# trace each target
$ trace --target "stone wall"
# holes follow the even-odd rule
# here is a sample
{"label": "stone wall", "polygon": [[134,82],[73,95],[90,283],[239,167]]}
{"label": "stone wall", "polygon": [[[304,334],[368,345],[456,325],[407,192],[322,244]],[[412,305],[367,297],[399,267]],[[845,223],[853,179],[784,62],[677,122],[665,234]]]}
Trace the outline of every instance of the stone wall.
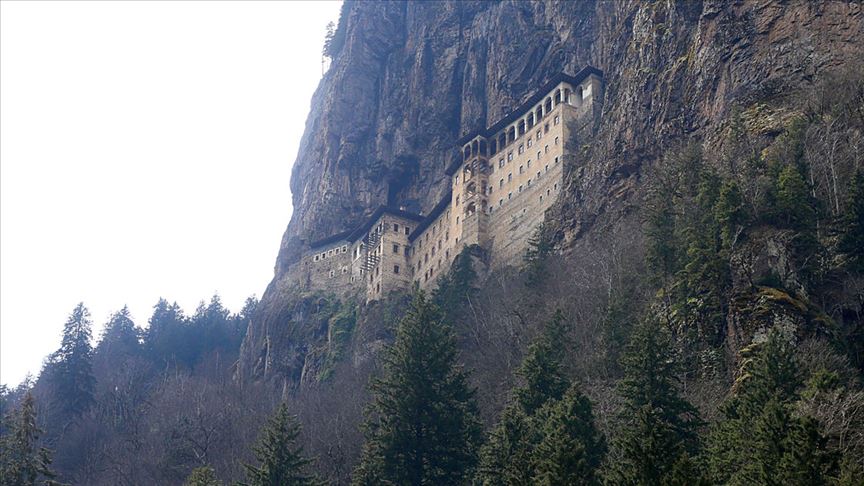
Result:
{"label": "stone wall", "polygon": [[457,215],[449,205],[445,210],[417,235],[413,239],[411,258],[411,265],[414,281],[420,288],[425,290],[433,287],[439,276],[444,274],[448,271],[452,260],[458,252],[456,233],[453,229]]}

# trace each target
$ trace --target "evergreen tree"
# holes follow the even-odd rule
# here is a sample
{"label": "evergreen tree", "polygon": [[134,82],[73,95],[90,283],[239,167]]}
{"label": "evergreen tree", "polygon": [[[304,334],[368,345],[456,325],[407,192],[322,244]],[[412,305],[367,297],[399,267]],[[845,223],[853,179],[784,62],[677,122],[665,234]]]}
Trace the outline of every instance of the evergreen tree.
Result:
{"label": "evergreen tree", "polygon": [[60,348],[50,356],[48,365],[50,378],[53,385],[53,403],[64,420],[73,420],[89,409],[94,404],[94,395],[95,381],[92,370],[92,359],[93,349],[91,344],[92,334],[92,323],[89,312],[83,303],[79,303],[72,312],[64,326]]}
{"label": "evergreen tree", "polygon": [[791,343],[779,331],[772,331],[766,341],[743,351],[745,361],[735,392],[721,408],[723,419],[712,430],[710,462],[713,479],[719,483],[734,485],[824,484],[838,472],[837,458],[827,450],[826,443],[814,421],[806,417],[797,417],[794,412],[794,405],[798,398],[798,389],[802,382]]}
{"label": "evergreen tree", "polygon": [[131,318],[130,310],[125,305],[121,310],[113,314],[110,318],[103,331],[102,337],[97,348],[97,353],[114,357],[134,355],[140,349],[140,334]]}
{"label": "evergreen tree", "polygon": [[468,247],[455,257],[449,271],[439,279],[437,287],[433,294],[433,301],[442,311],[447,319],[452,321],[459,317],[458,311],[465,308],[464,304],[474,291],[474,283],[477,275],[472,266],[472,257],[478,251],[480,247]]}
{"label": "evergreen tree", "polygon": [[548,224],[540,223],[532,236],[528,239],[528,247],[523,258],[525,265],[524,270],[527,275],[527,282],[529,286],[534,286],[544,275],[547,260],[554,250],[553,236],[550,231]]}
{"label": "evergreen tree", "polygon": [[486,443],[480,450],[480,459],[476,479],[481,485],[502,485],[513,486],[530,484],[534,476],[534,447],[540,440],[539,429],[534,421],[518,406],[510,405],[502,413],[497,424],[492,430]]}
{"label": "evergreen tree", "polygon": [[558,485],[598,485],[599,481],[596,473],[605,456],[606,448],[605,440],[595,426],[591,403],[576,386],[572,386],[561,399],[546,406],[539,414],[543,423],[543,437],[534,451],[535,476],[533,484],[553,486]]}
{"label": "evergreen tree", "polygon": [[170,304],[165,299],[160,298],[153,311],[145,337],[144,343],[146,352],[150,359],[162,365],[174,365],[178,363],[190,363],[193,359],[194,352],[191,348],[193,340],[188,336],[187,321],[180,306],[176,303]]}
{"label": "evergreen tree", "polygon": [[531,416],[549,400],[557,400],[562,397],[570,385],[570,380],[564,375],[563,362],[567,340],[567,325],[563,314],[559,309],[546,325],[540,338],[529,346],[527,354],[517,373],[525,380],[525,384],[516,389],[515,394],[518,403],[527,416]]}
{"label": "evergreen tree", "polygon": [[841,221],[841,236],[839,242],[838,249],[847,256],[850,268],[858,272],[864,273],[864,170],[859,169],[851,181],[848,200],[844,216]]}
{"label": "evergreen tree", "polygon": [[219,481],[213,469],[209,466],[205,466],[194,469],[186,480],[183,486],[221,486],[223,483]]}
{"label": "evergreen tree", "polygon": [[20,409],[15,413],[4,417],[4,421],[9,425],[9,429],[0,438],[0,486],[24,486],[35,485],[40,480],[45,484],[55,484],[52,479],[56,476],[50,469],[51,460],[49,451],[45,448],[37,445],[42,431],[36,425],[35,401],[29,391],[25,396]]}
{"label": "evergreen tree", "polygon": [[543,407],[562,398],[570,385],[570,381],[564,374],[563,362],[567,343],[567,325],[563,314],[559,309],[546,324],[540,336],[530,345],[518,373],[525,382],[514,391],[514,402],[506,408],[482,449],[477,478],[483,484],[525,484],[533,480],[535,473],[534,449],[542,439],[542,424],[534,419],[534,415]]}
{"label": "evergreen tree", "polygon": [[408,312],[397,326],[395,342],[385,352],[383,377],[372,382],[373,399],[369,409],[366,427],[367,442],[354,479],[355,484],[383,483],[412,485],[461,483],[470,473],[476,461],[476,449],[480,432],[474,390],[467,384],[467,376],[458,366],[456,344],[451,327],[441,319],[440,311],[419,291],[415,296]]}
{"label": "evergreen tree", "polygon": [[300,431],[300,425],[295,417],[290,414],[287,406],[283,403],[279,407],[264,429],[254,450],[259,466],[245,465],[247,472],[247,481],[246,486],[288,486],[311,485],[316,483],[313,477],[305,472],[306,466],[312,461],[303,455],[302,447],[296,444]]}
{"label": "evergreen tree", "polygon": [[677,365],[671,355],[671,343],[659,325],[652,320],[647,320],[635,328],[622,360],[625,376],[619,385],[619,393],[625,401],[619,418],[620,424],[614,443],[619,456],[612,470],[613,484],[642,485],[659,485],[672,479],[677,464],[686,456],[693,456],[698,448],[696,430],[701,423],[694,407],[679,395],[676,385]]}

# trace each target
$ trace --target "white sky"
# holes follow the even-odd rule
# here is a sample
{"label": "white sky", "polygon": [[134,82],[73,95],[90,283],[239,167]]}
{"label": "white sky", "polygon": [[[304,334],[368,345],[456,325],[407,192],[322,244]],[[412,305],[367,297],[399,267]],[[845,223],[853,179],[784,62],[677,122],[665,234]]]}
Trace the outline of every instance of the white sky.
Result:
{"label": "white sky", "polygon": [[239,311],[245,298],[254,293],[260,297],[271,278],[280,240],[291,214],[289,178],[313,92],[321,76],[321,48],[327,22],[337,20],[341,2],[4,2],[0,2],[0,345],[0,383],[17,384],[27,372],[38,373],[43,357],[58,347],[63,324],[76,303],[83,300],[93,315],[96,337],[110,314],[128,303],[137,324],[145,325],[159,296],[178,302],[188,313],[218,291],[228,309]]}

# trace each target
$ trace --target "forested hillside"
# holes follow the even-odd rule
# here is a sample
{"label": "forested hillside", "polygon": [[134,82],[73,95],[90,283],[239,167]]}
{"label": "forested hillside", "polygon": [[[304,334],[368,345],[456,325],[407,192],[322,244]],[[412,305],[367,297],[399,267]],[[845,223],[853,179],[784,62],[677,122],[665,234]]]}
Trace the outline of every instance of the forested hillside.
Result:
{"label": "forested hillside", "polygon": [[[232,315],[215,297],[191,314],[160,300],[146,328],[132,322],[122,309],[96,340],[84,305],[71,311],[59,350],[47,358],[38,379],[2,393],[0,484],[39,484],[50,477],[69,484],[357,484],[860,485],[864,476],[864,149],[864,13],[853,2],[347,2],[326,52],[334,61],[316,93],[291,185],[296,207],[267,294]],[[430,293],[395,293],[380,301],[325,292],[301,292],[284,273],[307,243],[387,201],[425,206],[440,197],[453,142],[461,133],[502,115],[551,75],[590,64],[604,70],[602,112],[590,136],[564,141],[574,156],[567,166],[565,191],[535,234],[520,266],[491,270],[482,247],[468,247]]]}

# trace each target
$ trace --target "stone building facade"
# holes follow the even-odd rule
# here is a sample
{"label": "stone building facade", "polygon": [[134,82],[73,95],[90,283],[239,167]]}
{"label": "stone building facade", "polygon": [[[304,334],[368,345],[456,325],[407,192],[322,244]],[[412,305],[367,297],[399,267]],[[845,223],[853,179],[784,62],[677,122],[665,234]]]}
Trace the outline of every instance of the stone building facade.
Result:
{"label": "stone building facade", "polygon": [[456,142],[461,154],[445,171],[451,182],[451,189],[427,215],[406,212],[401,208],[381,207],[356,229],[312,243],[310,249],[292,270],[305,288],[337,291],[365,291],[367,301],[376,300],[395,290],[405,290],[415,284],[424,289],[432,288],[440,275],[447,272],[455,256],[467,246],[478,245],[488,250],[491,267],[520,264],[530,238],[563,188],[564,167],[569,159],[566,143],[574,130],[594,117],[601,97],[602,73],[593,67],[587,67],[573,76],[562,73],[554,77],[518,108],[491,126],[470,132]]}

